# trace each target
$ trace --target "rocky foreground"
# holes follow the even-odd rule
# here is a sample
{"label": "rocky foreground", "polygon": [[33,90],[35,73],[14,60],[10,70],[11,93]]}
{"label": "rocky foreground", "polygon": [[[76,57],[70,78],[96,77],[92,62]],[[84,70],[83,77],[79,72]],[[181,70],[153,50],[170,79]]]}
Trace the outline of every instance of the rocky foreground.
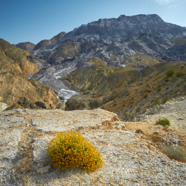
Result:
{"label": "rocky foreground", "polygon": [[[0,186],[17,185],[27,185],[31,186],[38,185],[52,186],[57,185],[115,185],[173,185],[186,185],[186,164],[174,160],[170,160],[167,156],[158,151],[152,142],[143,139],[143,135],[127,131],[126,126],[123,122],[119,120],[116,114],[101,109],[76,111],[44,110],[15,109],[17,110],[3,111],[0,112]],[[104,159],[104,166],[93,173],[87,173],[79,172],[79,169],[72,168],[65,171],[52,167],[51,163],[46,155],[46,150],[48,143],[56,134],[56,132],[64,131],[69,130],[76,131],[80,133],[95,146],[102,155]]]}

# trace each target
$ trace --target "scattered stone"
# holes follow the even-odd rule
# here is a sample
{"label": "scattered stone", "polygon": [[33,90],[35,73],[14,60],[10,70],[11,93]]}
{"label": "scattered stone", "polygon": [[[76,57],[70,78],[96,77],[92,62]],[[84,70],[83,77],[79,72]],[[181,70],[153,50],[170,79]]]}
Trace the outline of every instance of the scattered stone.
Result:
{"label": "scattered stone", "polygon": [[0,111],[6,110],[8,107],[8,105],[6,103],[2,102],[0,102]]}
{"label": "scattered stone", "polygon": [[134,132],[140,134],[144,134],[144,132],[140,129],[138,129]]}
{"label": "scattered stone", "polygon": [[156,135],[159,135],[159,131],[156,131],[152,134]]}
{"label": "scattered stone", "polygon": [[182,117],[178,118],[178,120],[184,120],[184,118],[180,118]]}
{"label": "scattered stone", "polygon": [[36,101],[38,102],[35,102],[36,106],[41,107],[39,108],[47,109],[47,105],[44,103],[40,101]]}

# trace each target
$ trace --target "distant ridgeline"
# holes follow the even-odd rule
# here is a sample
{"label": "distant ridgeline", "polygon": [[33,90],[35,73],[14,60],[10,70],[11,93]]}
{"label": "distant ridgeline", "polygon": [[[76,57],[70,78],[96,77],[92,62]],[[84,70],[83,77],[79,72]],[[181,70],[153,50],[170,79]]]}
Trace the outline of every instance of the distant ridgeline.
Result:
{"label": "distant ridgeline", "polygon": [[[66,110],[77,109],[90,109],[99,107],[116,112],[124,119],[133,119],[135,115],[142,113],[148,107],[154,107],[154,105],[163,103],[168,99],[184,93],[185,89],[185,78],[186,44],[186,28],[169,23],[164,22],[158,15],[153,14],[151,15],[121,16],[117,18],[107,19],[101,19],[81,26],[68,33],[62,32],[48,40],[43,40],[35,45],[28,42],[15,45],[30,52],[30,55],[27,52],[25,61],[31,62],[35,64],[35,71],[29,72],[22,72],[30,78],[29,82],[35,87],[38,82],[50,87],[62,101],[66,103]],[[48,105],[46,108],[55,108],[59,99],[50,97],[52,103],[46,98],[44,98],[43,88],[38,87],[44,85],[38,84],[36,89],[31,87],[27,92],[35,89],[39,97],[37,100]],[[23,104],[24,100],[19,101],[17,98],[15,102],[30,108],[31,103],[36,104],[35,96],[29,96],[30,104]],[[3,99],[6,104],[10,99],[13,104],[13,96],[7,99],[8,95],[13,95],[9,92]],[[169,69],[174,71],[172,76],[165,75]],[[16,52],[17,56],[21,54]],[[23,64],[20,68],[24,68]],[[169,86],[170,82],[173,86]]]}

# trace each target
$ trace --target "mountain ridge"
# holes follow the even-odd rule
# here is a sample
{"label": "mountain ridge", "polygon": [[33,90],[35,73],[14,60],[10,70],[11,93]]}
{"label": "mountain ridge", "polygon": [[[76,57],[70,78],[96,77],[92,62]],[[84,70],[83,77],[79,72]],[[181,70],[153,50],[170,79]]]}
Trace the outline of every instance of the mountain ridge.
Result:
{"label": "mountain ridge", "polygon": [[30,79],[26,76],[29,74],[33,74],[39,71],[41,69],[33,63],[28,60],[28,56],[31,56],[28,52],[13,45],[9,43],[2,39],[0,39],[0,96],[0,102],[6,103],[10,109],[17,107],[28,108],[56,108],[56,106],[63,105],[59,99],[58,100],[56,96],[52,89],[38,82],[33,79]]}
{"label": "mountain ridge", "polygon": [[[186,28],[173,24],[164,22],[159,16],[155,14],[149,15],[142,14],[142,15],[131,16],[127,16],[123,15],[117,18],[107,19],[100,19],[96,21],[81,26],[66,34],[63,39],[62,39],[54,45],[52,44],[47,47],[40,50],[36,50],[31,53],[41,59],[42,59],[51,64],[64,64],[70,60],[76,62],[74,63],[79,63],[79,61],[87,60],[88,56],[100,58],[105,61],[110,65],[115,65],[122,62],[122,56],[133,55],[135,49],[143,53],[152,57],[158,58],[163,61],[170,60],[176,61],[176,55],[168,50],[176,44],[170,39],[175,38],[186,38]],[[70,56],[66,57],[62,55],[57,57],[53,58],[53,56],[58,50],[60,46],[64,45],[69,42],[75,42],[81,50],[74,56]],[[108,52],[107,48],[113,45],[117,46],[119,52],[117,52],[115,56],[114,55],[111,50]],[[145,39],[151,41],[147,47]],[[186,60],[186,56],[184,54],[181,60]],[[134,43],[137,43],[138,47],[136,48]],[[142,35],[144,39],[143,42],[139,39],[142,39]],[[116,61],[111,58],[116,57]],[[177,49],[179,55],[179,48],[175,48]],[[89,49],[85,51],[84,48]],[[69,48],[70,51],[73,48]],[[168,52],[170,56],[167,55]]]}
{"label": "mountain ridge", "polygon": [[[125,35],[128,37],[133,36],[133,35],[137,37],[139,34],[144,32],[151,33],[157,32],[156,34],[158,35],[158,30],[164,31],[165,30],[174,28],[173,33],[174,36],[174,30],[175,32],[178,28],[186,32],[186,28],[173,24],[164,22],[157,14],[147,14],[149,15],[142,14],[138,14],[140,15],[128,16],[122,15],[117,18],[105,19],[99,19],[98,21],[94,21],[90,23],[82,25],[79,27],[68,33],[65,37],[68,38],[74,36],[80,35],[82,29],[84,33],[94,33],[94,31],[97,31],[98,34],[98,30],[93,29],[97,26],[100,25],[100,27],[107,27],[109,30],[112,25],[114,27],[116,32],[116,36],[118,33],[116,30],[123,29],[124,31],[124,27],[132,28],[133,28],[132,32],[128,33],[127,32],[122,34],[124,37]],[[112,33],[112,38],[109,38],[114,41],[115,37]],[[147,30],[151,27],[152,30],[149,31]],[[182,35],[186,37],[186,33]],[[101,34],[105,32],[105,29],[104,32],[102,30]],[[108,32],[111,34],[112,30]],[[107,38],[108,36],[109,35],[107,31]],[[128,31],[126,28],[126,31]],[[122,39],[125,40],[125,38]]]}

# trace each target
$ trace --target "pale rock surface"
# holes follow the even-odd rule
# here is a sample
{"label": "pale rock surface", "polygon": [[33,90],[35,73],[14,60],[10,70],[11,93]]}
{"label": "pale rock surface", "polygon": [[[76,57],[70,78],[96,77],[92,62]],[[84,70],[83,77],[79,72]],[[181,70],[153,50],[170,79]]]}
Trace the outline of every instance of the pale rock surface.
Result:
{"label": "pale rock surface", "polygon": [[[171,160],[165,155],[161,153],[148,141],[141,141],[141,135],[127,131],[123,122],[119,120],[116,114],[101,109],[91,110],[72,111],[50,110],[41,110],[17,109],[13,110],[0,112],[0,186],[13,186],[26,185],[33,186],[37,185],[54,186],[60,186],[65,185],[69,186],[84,185],[97,185],[101,186],[110,185],[157,185],[179,185],[183,186],[186,185],[186,164]],[[95,146],[102,155],[104,160],[104,165],[96,171],[91,173],[85,173],[73,168],[66,170],[57,169],[51,166],[51,163],[46,155],[46,150],[49,142],[56,134],[56,132],[62,132],[68,130],[76,131],[80,133]]]}
{"label": "pale rock surface", "polygon": [[171,122],[171,128],[179,129],[183,129],[186,130],[186,97],[177,97],[179,98],[175,98],[168,101],[163,105],[158,106],[158,107],[151,111],[148,111],[142,120],[151,124],[155,124],[159,119],[160,118],[166,118],[170,120]]}
{"label": "pale rock surface", "polygon": [[2,102],[0,102],[0,111],[2,111],[6,109],[7,107],[8,109],[8,105],[6,103]]}

